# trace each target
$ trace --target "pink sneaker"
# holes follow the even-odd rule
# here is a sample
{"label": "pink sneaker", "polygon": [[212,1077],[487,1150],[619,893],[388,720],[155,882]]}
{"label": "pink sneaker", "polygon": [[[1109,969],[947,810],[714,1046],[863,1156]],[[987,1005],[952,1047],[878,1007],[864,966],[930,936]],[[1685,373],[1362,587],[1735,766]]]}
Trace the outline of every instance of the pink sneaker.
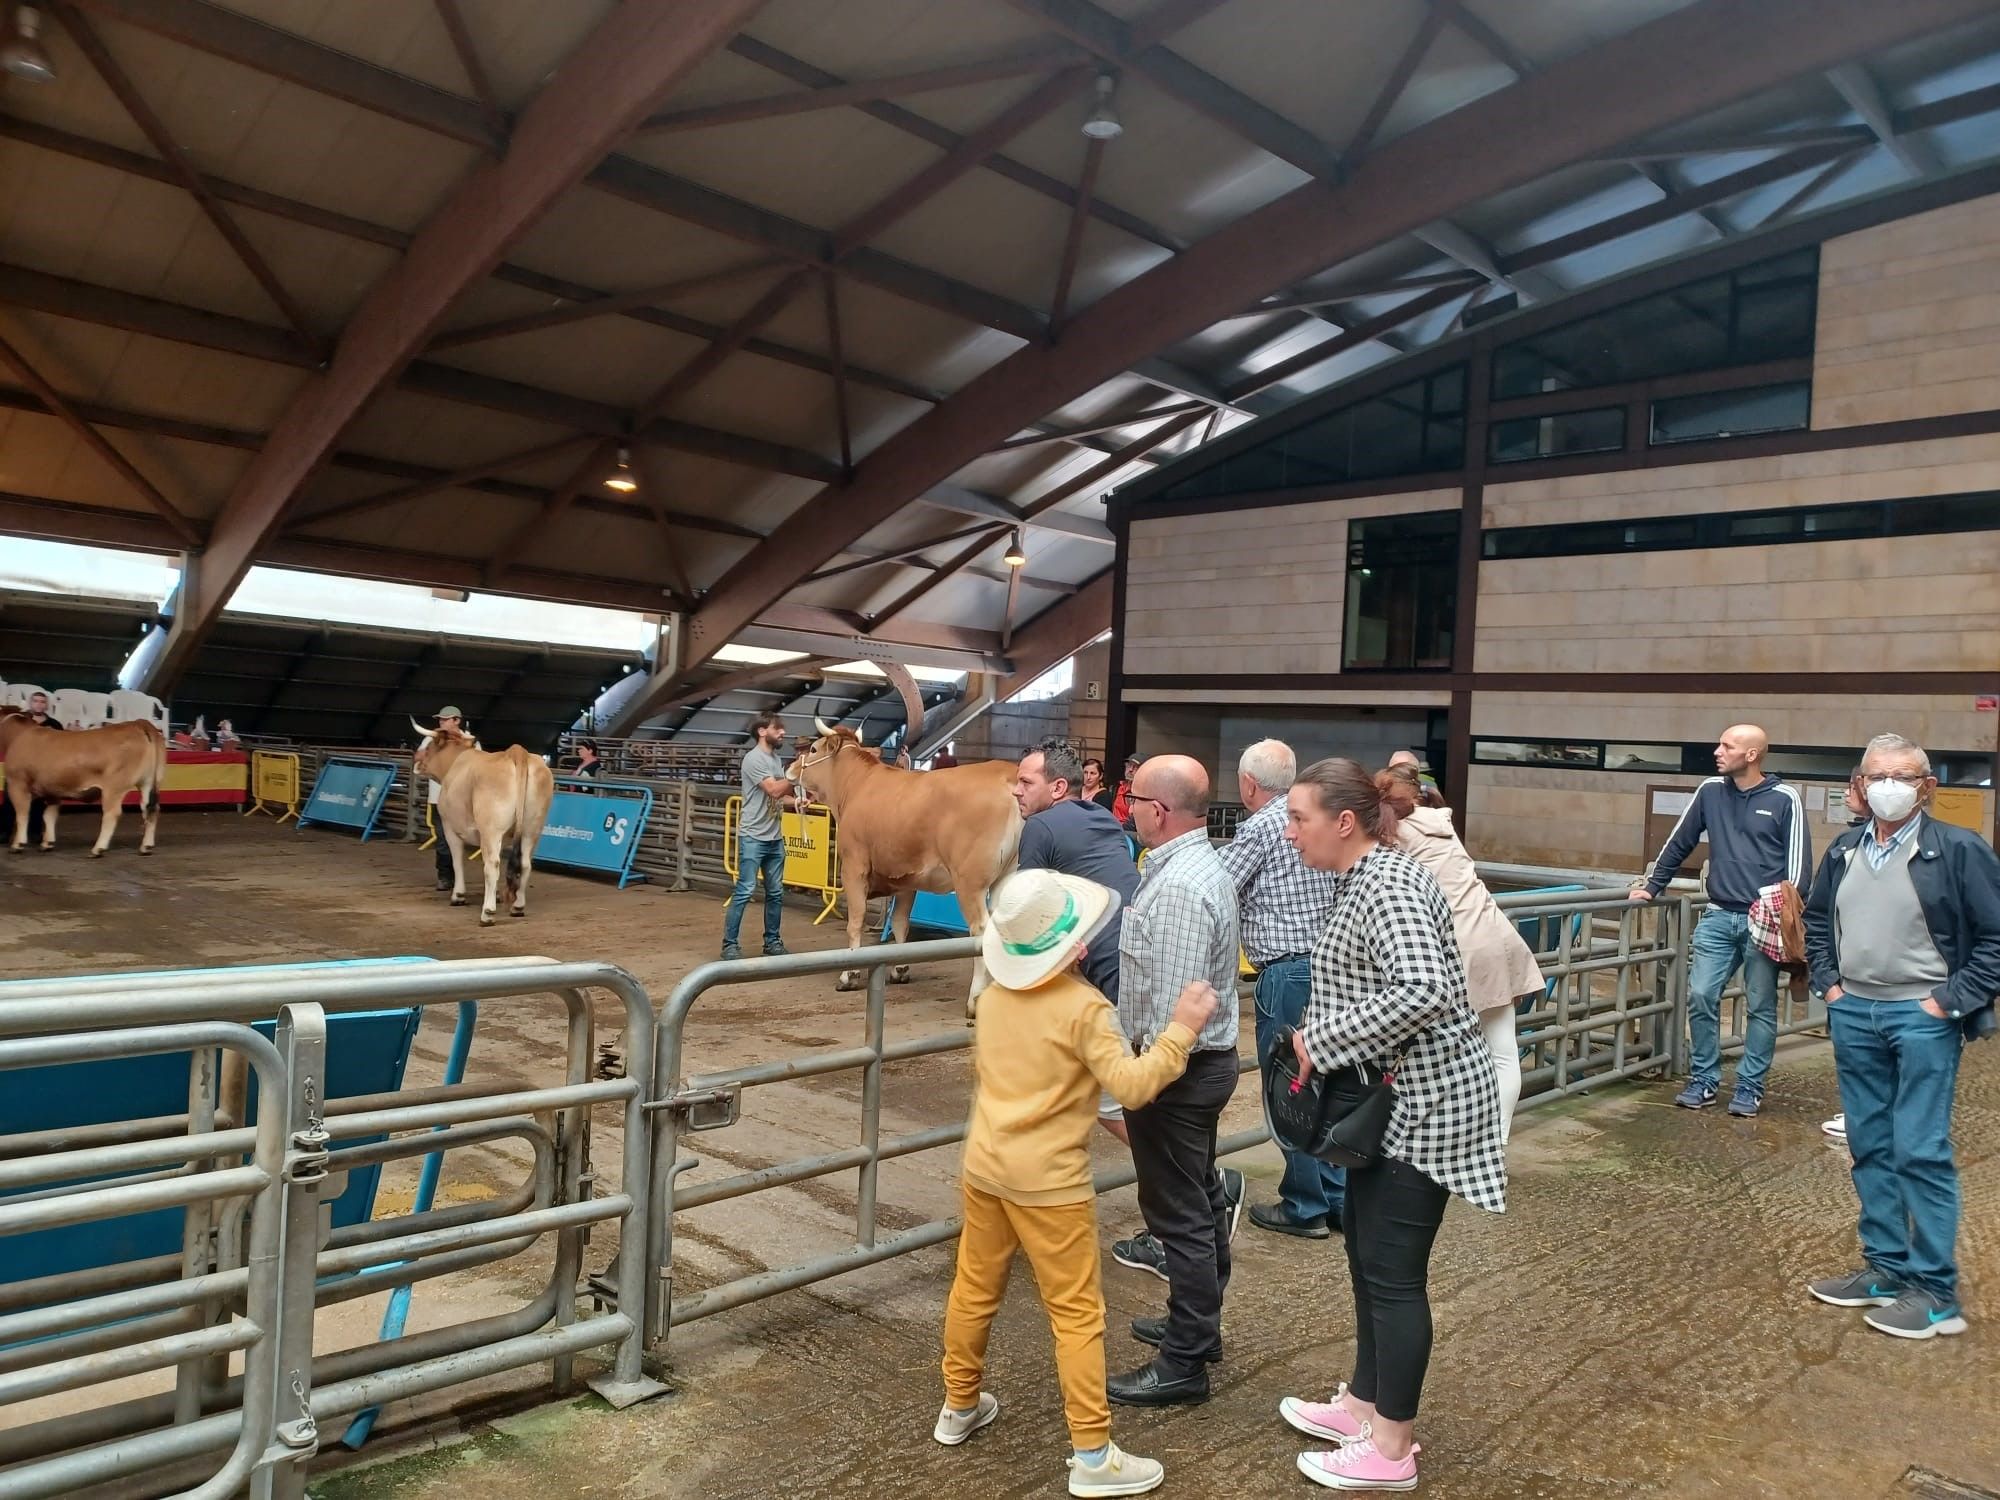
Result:
{"label": "pink sneaker", "polygon": [[1282,1398],[1279,1413],[1289,1425],[1306,1434],[1344,1444],[1359,1440],[1363,1434],[1365,1424],[1339,1403],[1347,1388],[1344,1382],[1326,1403],[1309,1402],[1295,1397]]}
{"label": "pink sneaker", "polygon": [[1401,1460],[1391,1460],[1381,1454],[1364,1424],[1361,1436],[1331,1452],[1306,1452],[1299,1455],[1296,1466],[1311,1480],[1326,1487],[1354,1491],[1405,1491],[1415,1489],[1418,1484],[1415,1445],[1410,1454]]}

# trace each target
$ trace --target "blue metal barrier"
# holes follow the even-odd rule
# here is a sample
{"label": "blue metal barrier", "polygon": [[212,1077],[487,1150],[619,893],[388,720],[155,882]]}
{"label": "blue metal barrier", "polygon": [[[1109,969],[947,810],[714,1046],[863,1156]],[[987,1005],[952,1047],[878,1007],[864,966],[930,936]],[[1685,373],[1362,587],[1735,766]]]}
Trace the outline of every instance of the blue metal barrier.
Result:
{"label": "blue metal barrier", "polygon": [[653,804],[653,791],[642,784],[560,775],[535,853],[536,862],[617,876],[618,887],[647,878],[644,873],[633,873],[632,865]]}
{"label": "blue metal barrier", "polygon": [[395,762],[343,756],[329,758],[318,772],[310,798],[295,825],[299,830],[316,823],[358,829],[364,842],[371,836],[399,769]]}

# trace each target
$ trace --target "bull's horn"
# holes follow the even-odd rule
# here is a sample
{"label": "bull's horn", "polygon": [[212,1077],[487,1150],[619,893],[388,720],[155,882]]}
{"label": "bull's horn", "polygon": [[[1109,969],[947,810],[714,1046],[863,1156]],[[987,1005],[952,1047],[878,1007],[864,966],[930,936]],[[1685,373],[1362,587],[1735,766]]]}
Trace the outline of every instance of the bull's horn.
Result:
{"label": "bull's horn", "polygon": [[854,732],[857,745],[864,743],[863,727],[858,725]]}
{"label": "bull's horn", "polygon": [[816,715],[814,719],[815,728],[821,737],[833,735],[834,731],[824,720]]}
{"label": "bull's horn", "polygon": [[421,738],[426,739],[431,738],[436,732],[434,728],[428,728],[417,721],[412,717],[410,721],[413,728]]}

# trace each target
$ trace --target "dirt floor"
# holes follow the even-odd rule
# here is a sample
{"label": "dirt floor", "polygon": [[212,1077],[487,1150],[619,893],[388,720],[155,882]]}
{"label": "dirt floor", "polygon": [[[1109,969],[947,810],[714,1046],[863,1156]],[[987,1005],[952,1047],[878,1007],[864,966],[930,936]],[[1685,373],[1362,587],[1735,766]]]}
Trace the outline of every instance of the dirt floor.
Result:
{"label": "dirt floor", "polygon": [[[1626,1497],[1889,1497],[2000,1494],[1999,1231],[2000,1043],[1968,1052],[1957,1121],[1967,1207],[1960,1241],[1970,1335],[1921,1345],[1892,1341],[1803,1295],[1804,1280],[1853,1263],[1852,1198],[1843,1155],[1825,1146],[1816,1125],[1837,1108],[1828,1051],[1805,1041],[1782,1050],[1763,1117],[1751,1122],[1673,1110],[1667,1085],[1626,1086],[1524,1115],[1513,1139],[1511,1211],[1499,1219],[1453,1204],[1432,1270],[1438,1338],[1422,1420],[1423,1492],[1449,1500],[1622,1500]],[[1061,1493],[1065,1447],[1046,1330],[1024,1272],[996,1329],[988,1384],[1003,1401],[1002,1421],[957,1450],[930,1441],[948,1246],[676,1329],[666,1398],[616,1415],[589,1398],[528,1405],[528,1381],[508,1381],[514,1414],[451,1420],[430,1406],[390,1410],[365,1458],[323,1457],[312,1488],[324,1500],[554,1497],[1019,1496]],[[0,977],[403,954],[609,959],[631,969],[657,1000],[719,941],[720,896],[627,889],[545,871],[535,879],[529,918],[487,929],[431,891],[431,857],[409,846],[203,812],[166,817],[157,855],[139,860],[130,824],[113,854],[93,863],[81,848],[0,858]],[[1346,1372],[1351,1316],[1339,1246],[1271,1237],[1243,1224],[1214,1400],[1200,1409],[1117,1415],[1119,1442],[1168,1463],[1167,1493],[1224,1497],[1313,1492],[1291,1465],[1300,1443],[1275,1415],[1282,1394],[1322,1394]],[[678,1289],[710,1284],[852,1244],[853,1177],[847,1174],[688,1212],[679,1228]],[[697,1005],[686,1038],[691,1073],[861,1041],[860,1001],[815,978],[715,992]],[[855,1143],[861,1076],[849,1073],[751,1091],[740,1123],[691,1142],[701,1162],[684,1184]],[[552,1082],[560,1070],[560,1013],[543,1001],[486,1005],[470,1076],[500,1083]],[[884,1136],[951,1121],[965,1107],[966,1055],[957,1052],[890,1067],[884,1089]],[[547,1261],[529,1257],[418,1292],[416,1326],[482,1314],[529,1296]],[[884,1164],[880,1199],[887,1232],[953,1212],[952,1150]],[[892,993],[891,1037],[945,1033],[962,1025],[963,970],[954,964]],[[1112,1368],[1142,1361],[1126,1322],[1163,1304],[1161,1284],[1106,1259]],[[497,1151],[460,1153],[446,1168],[446,1198],[481,1198],[518,1179],[519,1159]],[[450,1032],[442,1014],[420,1033],[409,1082],[435,1082]],[[795,948],[840,946],[845,934],[789,909],[785,933]],[[1277,1163],[1267,1147],[1243,1157],[1255,1200],[1273,1196]],[[1129,1189],[1101,1203],[1106,1240],[1137,1223]],[[603,1118],[594,1147],[600,1181],[615,1180],[617,1143]],[[373,1305],[343,1312],[334,1342],[366,1338]],[[619,1054],[618,1012],[601,1010],[599,1042]],[[1224,1125],[1249,1125],[1257,1107],[1246,1085]],[[382,1207],[407,1204],[408,1177],[388,1177]]]}

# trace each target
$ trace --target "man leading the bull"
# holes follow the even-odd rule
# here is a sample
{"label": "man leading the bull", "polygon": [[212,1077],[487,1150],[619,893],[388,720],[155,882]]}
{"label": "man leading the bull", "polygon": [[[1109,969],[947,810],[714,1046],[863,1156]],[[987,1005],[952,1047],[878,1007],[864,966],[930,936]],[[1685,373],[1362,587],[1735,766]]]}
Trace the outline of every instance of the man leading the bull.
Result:
{"label": "man leading the bull", "polygon": [[[427,778],[427,803],[433,828],[433,846],[435,855],[436,891],[453,891],[456,884],[456,875],[438,804],[441,796],[441,783],[437,778]],[[448,704],[436,713],[435,722],[440,731],[465,732],[461,708]]]}
{"label": "man leading the bull", "polygon": [[[1233,1216],[1216,1163],[1219,1117],[1238,1084],[1237,1005],[1224,1003],[1196,1036],[1184,1073],[1143,1108],[1125,1111],[1128,1137],[1138,1177],[1138,1199],[1148,1229],[1164,1249],[1169,1292],[1166,1318],[1134,1320],[1134,1337],[1159,1345],[1153,1361],[1108,1381],[1108,1396],[1122,1405],[1162,1406],[1205,1401],[1210,1393],[1207,1365],[1221,1359],[1221,1302],[1230,1274],[1229,1228]],[[1145,760],[1134,779],[1130,799],[1137,835],[1150,852],[1122,926],[1118,1010],[1124,1035],[1142,1051],[1165,1031],[1178,996],[1193,981],[1203,981],[1225,996],[1233,996],[1240,950],[1236,886],[1209,843],[1206,824],[1210,782],[1203,766],[1189,756],[1165,755]]]}
{"label": "man leading the bull", "polygon": [[739,939],[741,923],[760,870],[765,884],[765,915],[762,954],[777,957],[786,953],[781,934],[785,853],[781,801],[793,795],[794,788],[777,753],[787,734],[781,717],[767,714],[753,725],[754,743],[741,762],[741,809],[738,826],[738,876],[726,910],[721,959],[731,960],[744,958]]}

